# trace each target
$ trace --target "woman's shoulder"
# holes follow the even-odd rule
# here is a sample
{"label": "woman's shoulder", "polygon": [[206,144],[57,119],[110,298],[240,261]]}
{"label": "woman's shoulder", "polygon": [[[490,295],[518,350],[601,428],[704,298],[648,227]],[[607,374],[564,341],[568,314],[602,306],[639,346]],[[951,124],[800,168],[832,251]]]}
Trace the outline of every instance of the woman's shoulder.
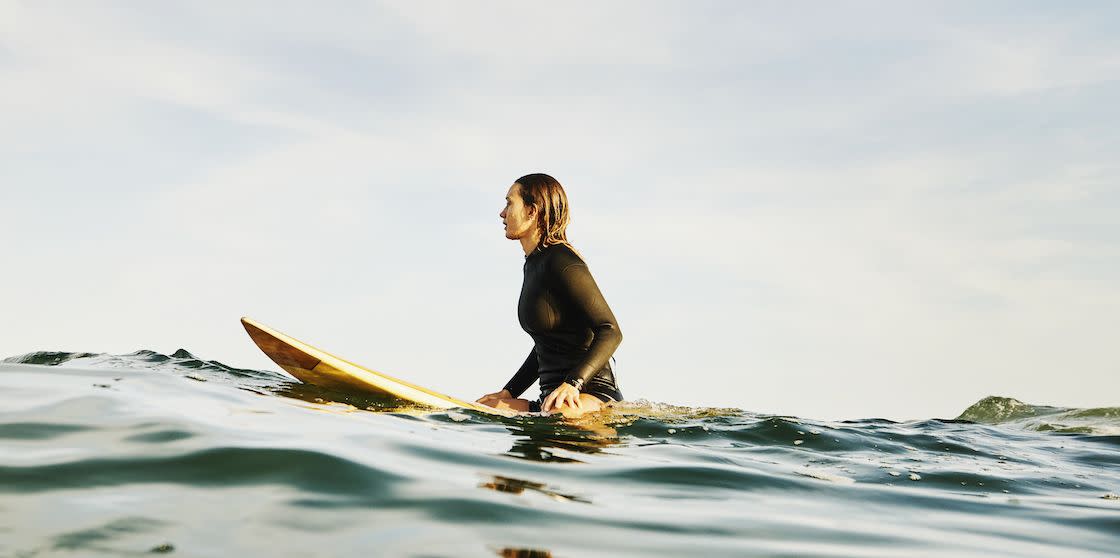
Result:
{"label": "woman's shoulder", "polygon": [[560,272],[569,267],[576,264],[586,265],[586,263],[580,255],[570,244],[564,243],[557,243],[543,249],[546,256],[549,268],[556,272]]}

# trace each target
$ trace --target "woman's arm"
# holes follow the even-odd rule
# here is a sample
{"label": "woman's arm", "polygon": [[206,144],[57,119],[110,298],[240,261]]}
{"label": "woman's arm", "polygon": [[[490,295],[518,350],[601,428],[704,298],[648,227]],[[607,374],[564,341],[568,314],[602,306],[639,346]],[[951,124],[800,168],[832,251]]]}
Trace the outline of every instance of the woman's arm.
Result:
{"label": "woman's arm", "polygon": [[537,356],[535,349],[531,349],[529,354],[522,366],[507,383],[504,389],[509,391],[512,397],[518,397],[535,382],[539,379],[539,372]]}
{"label": "woman's arm", "polygon": [[593,333],[593,339],[583,359],[567,376],[566,381],[577,381],[581,385],[591,379],[595,373],[606,366],[611,356],[622,341],[622,333],[614,316],[586,265],[582,262],[566,265],[559,274],[559,289],[571,302]]}

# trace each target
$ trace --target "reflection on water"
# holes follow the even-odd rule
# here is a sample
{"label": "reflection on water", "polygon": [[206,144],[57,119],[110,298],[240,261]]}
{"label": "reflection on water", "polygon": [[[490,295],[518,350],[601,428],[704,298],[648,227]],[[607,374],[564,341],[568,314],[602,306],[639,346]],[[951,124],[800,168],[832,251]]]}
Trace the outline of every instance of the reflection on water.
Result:
{"label": "reflection on water", "polygon": [[342,391],[319,387],[313,384],[291,381],[268,386],[268,391],[281,396],[313,403],[325,403],[330,402],[347,404],[358,409],[363,409],[373,411],[397,411],[407,408],[401,405],[402,401],[383,393],[367,393],[359,391]]}
{"label": "reflection on water", "polygon": [[540,493],[560,501],[569,501],[585,503],[591,503],[590,500],[569,494],[565,494],[549,489],[544,483],[540,483],[508,477],[500,476],[493,476],[489,482],[480,483],[479,487],[512,494],[520,494],[527,490]]}
{"label": "reflection on water", "polygon": [[551,552],[546,550],[511,548],[503,548],[496,551],[497,555],[506,558],[551,558],[552,556]]}
{"label": "reflection on water", "polygon": [[505,454],[532,461],[564,463],[580,463],[579,459],[557,454],[556,450],[587,454],[600,453],[605,448],[622,443],[617,430],[606,423],[609,414],[604,413],[573,420],[551,417],[509,419],[504,422],[514,439],[514,444]]}

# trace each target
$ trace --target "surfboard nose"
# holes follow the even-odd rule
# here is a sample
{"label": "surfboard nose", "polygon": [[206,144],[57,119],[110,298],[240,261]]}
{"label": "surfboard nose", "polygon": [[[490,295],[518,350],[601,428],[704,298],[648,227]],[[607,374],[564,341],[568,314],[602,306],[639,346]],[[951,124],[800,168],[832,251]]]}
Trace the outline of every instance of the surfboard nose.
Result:
{"label": "surfboard nose", "polygon": [[246,331],[255,344],[272,360],[283,368],[294,367],[306,370],[312,370],[319,364],[320,359],[305,352],[279,338],[271,331],[247,317],[242,317],[241,321]]}

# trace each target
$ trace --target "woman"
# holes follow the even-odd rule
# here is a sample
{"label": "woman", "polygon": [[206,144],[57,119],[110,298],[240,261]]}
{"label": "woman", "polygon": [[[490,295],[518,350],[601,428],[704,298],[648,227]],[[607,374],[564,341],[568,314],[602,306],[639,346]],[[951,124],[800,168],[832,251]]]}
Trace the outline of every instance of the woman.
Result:
{"label": "woman", "polygon": [[[518,306],[518,316],[521,326],[533,338],[534,346],[523,364],[501,391],[483,396],[477,402],[494,407],[533,412],[560,412],[569,418],[599,410],[613,401],[623,400],[608,361],[623,338],[617,322],[580,255],[567,243],[566,230],[569,220],[567,197],[561,185],[552,176],[537,173],[520,177],[508,190],[505,207],[501,212],[506,238],[519,241],[525,253],[524,280]],[[542,396],[536,401],[517,398],[538,379]]]}

